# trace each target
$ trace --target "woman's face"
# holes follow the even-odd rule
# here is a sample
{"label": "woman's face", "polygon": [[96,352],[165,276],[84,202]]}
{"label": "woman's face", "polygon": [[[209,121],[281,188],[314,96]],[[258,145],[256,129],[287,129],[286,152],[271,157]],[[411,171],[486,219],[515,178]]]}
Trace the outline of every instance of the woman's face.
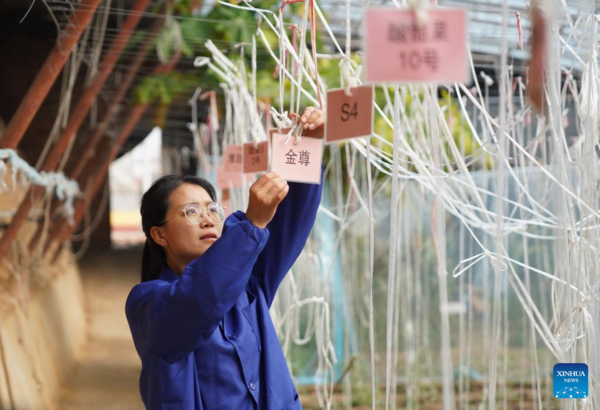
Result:
{"label": "woman's face", "polygon": [[[162,226],[152,228],[157,228],[155,241],[164,248],[168,260],[185,263],[186,264],[201,256],[221,236],[223,224],[215,221],[208,216],[207,207],[213,201],[207,191],[198,185],[183,183],[172,192],[168,200],[169,208],[165,218],[169,218]],[[204,209],[204,215],[199,224],[191,224],[182,211],[187,204],[198,204]],[[161,242],[156,240],[156,235]]]}

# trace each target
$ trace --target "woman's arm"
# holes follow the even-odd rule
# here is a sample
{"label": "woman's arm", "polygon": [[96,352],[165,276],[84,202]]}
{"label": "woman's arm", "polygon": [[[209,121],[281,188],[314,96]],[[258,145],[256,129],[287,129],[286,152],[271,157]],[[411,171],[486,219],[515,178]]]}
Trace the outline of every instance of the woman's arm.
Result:
{"label": "woman's arm", "polygon": [[126,315],[133,333],[138,333],[146,347],[152,352],[171,362],[183,357],[195,349],[200,337],[211,335],[226,313],[232,308],[239,296],[245,289],[254,265],[269,236],[268,231],[254,226],[245,216],[243,212],[237,211],[226,220],[222,236],[199,258],[188,265],[178,280],[172,282],[160,281],[151,281],[137,285],[131,292],[126,303]]}
{"label": "woman's arm", "polygon": [[142,342],[149,350],[171,362],[185,356],[195,349],[200,337],[212,334],[224,316],[233,306],[240,295],[245,289],[258,256],[268,240],[269,232],[265,228],[272,219],[279,204],[285,197],[290,187],[274,173],[262,175],[251,187],[249,203],[246,213],[239,211],[230,216],[225,223],[222,236],[210,246],[203,255],[188,265],[177,280],[170,283],[165,281],[151,281],[137,285],[130,294],[126,303],[126,314],[136,343]]}
{"label": "woman's arm", "polygon": [[[258,258],[253,275],[260,278],[263,290],[269,307],[272,303],[279,285],[300,254],[314,224],[321,199],[323,181],[321,176],[321,183],[318,185],[295,183],[290,182],[288,195],[278,208],[276,214],[269,224],[270,239]],[[324,130],[324,116],[322,111],[312,107],[307,107],[301,116],[291,113],[292,118],[298,117],[298,122],[303,128],[302,135],[314,138],[323,138]]]}
{"label": "woman's arm", "polygon": [[261,279],[261,286],[264,292],[268,306],[270,307],[280,284],[302,251],[315,221],[322,194],[322,185],[303,184],[289,182],[290,189],[286,198],[280,205],[273,219],[268,226],[270,238],[258,258],[254,267],[253,275]]}

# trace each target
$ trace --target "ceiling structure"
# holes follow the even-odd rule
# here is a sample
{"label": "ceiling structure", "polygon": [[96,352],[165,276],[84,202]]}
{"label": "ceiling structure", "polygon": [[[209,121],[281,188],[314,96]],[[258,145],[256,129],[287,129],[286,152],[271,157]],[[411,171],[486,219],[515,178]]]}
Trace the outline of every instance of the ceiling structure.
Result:
{"label": "ceiling structure", "polygon": [[[16,110],[55,42],[58,30],[63,31],[69,23],[74,7],[79,7],[75,2],[63,0],[34,0],[27,2],[20,0],[5,0],[0,3],[0,52],[9,56],[9,66],[0,71],[5,78],[4,90],[9,97],[0,102],[0,117],[7,123]],[[71,111],[77,102],[83,88],[117,36],[135,0],[104,0],[99,6],[91,23],[87,42],[75,54],[82,60],[71,99]],[[142,117],[129,138],[121,150],[121,155],[134,147],[151,131],[159,117],[163,117],[163,144],[174,147],[191,146],[191,134],[188,128],[191,116],[191,107],[187,102],[187,98],[174,99],[166,112],[161,104],[152,104]],[[80,128],[73,152],[87,139],[108,105],[115,97],[132,61],[136,56],[144,36],[134,33],[111,74],[99,93],[91,113]],[[58,104],[62,97],[61,88],[65,75],[58,77],[53,88],[36,116],[34,123],[23,139],[20,149],[24,150],[30,160],[37,157],[56,117]],[[140,101],[132,90],[147,76],[151,76],[160,62],[155,49],[151,49],[138,72],[133,84],[117,109],[105,133],[109,138],[117,135],[132,106]],[[158,9],[161,1],[151,0],[136,30],[140,32],[147,31],[161,14],[152,11]],[[177,73],[193,70],[193,59],[182,56],[174,69]],[[200,101],[197,105],[199,121],[204,121],[207,114],[207,107]],[[23,47],[30,48],[33,55],[26,57],[10,58],[22,52]],[[20,81],[15,82],[14,73],[19,72]]]}
{"label": "ceiling structure", "polygon": [[[56,40],[57,26],[62,30],[66,27],[73,9],[79,4],[66,0],[34,0],[26,2],[22,0],[4,0],[0,5],[0,45],[6,46],[17,37],[35,38],[49,43]],[[469,10],[469,43],[477,69],[488,70],[492,76],[498,70],[503,26],[503,0],[439,0],[439,5],[446,7],[461,7]],[[180,98],[175,99],[170,105],[167,112],[157,104],[148,109],[137,125],[121,152],[126,152],[139,143],[150,131],[159,118],[163,118],[163,144],[175,147],[192,147],[192,136],[188,127],[191,117],[191,107],[187,102],[195,90],[195,85]],[[104,0],[96,13],[85,48],[79,50],[83,66],[78,79],[84,82],[90,71],[97,67],[98,61],[116,37],[135,0]],[[528,57],[527,42],[531,33],[527,0],[506,0],[508,8],[508,23],[507,36],[509,47],[508,54],[517,72],[523,72]],[[88,120],[88,128],[92,128],[106,106],[114,97],[128,69],[128,64],[135,56],[143,38],[134,34],[112,74],[99,95],[95,110]],[[319,2],[338,41],[343,44],[346,34],[346,22],[347,2],[342,0],[324,0]],[[350,6],[352,44],[353,50],[360,50],[362,31],[362,13],[367,2],[351,1]],[[119,107],[119,113],[108,128],[107,135],[116,135],[122,122],[137,99],[130,91]],[[581,11],[593,6],[584,1],[578,2],[573,1],[567,6],[572,19],[571,23],[564,17],[561,22],[561,32],[565,37],[569,35],[573,23]],[[163,1],[151,0],[137,30],[147,30],[160,15],[159,6]],[[133,88],[146,76],[152,75],[154,69],[161,62],[153,49],[148,55],[136,78]],[[198,69],[193,66],[193,57],[182,56],[174,71],[183,73]],[[199,4],[194,17],[185,17],[200,20],[207,24],[224,23],[202,19],[200,15],[214,5],[214,0]],[[10,104],[14,113],[19,101],[4,101],[5,107],[0,113],[7,122],[12,109],[5,105]],[[198,116],[201,122],[207,117],[207,106],[198,103]],[[523,48],[518,47],[519,33],[516,12],[520,13]],[[563,65],[579,64],[570,55],[563,55]],[[220,48],[232,50],[234,44],[217,44]],[[274,5],[279,3],[274,0],[265,0],[260,4]],[[371,5],[393,5],[389,2],[370,2]],[[324,34],[324,42],[333,51],[331,43]],[[575,30],[576,36],[582,35],[580,26]],[[185,39],[202,43],[205,39]],[[73,102],[77,99],[78,90],[76,86]],[[26,73],[33,79],[36,72]],[[571,40],[572,46],[577,47],[576,41]],[[596,6],[596,13],[600,12],[600,6]],[[106,31],[101,29],[106,22]]]}
{"label": "ceiling structure", "polygon": [[[476,66],[495,68],[498,64],[498,59],[502,54],[503,20],[504,5],[506,4],[508,20],[507,30],[508,48],[508,58],[520,61],[526,60],[530,57],[527,47],[531,26],[529,12],[529,0],[437,0],[438,6],[452,8],[460,8],[468,10],[468,41]],[[582,25],[576,26],[576,20],[583,13],[592,13],[600,16],[600,2],[596,6],[593,1],[563,1],[568,11],[559,5],[553,14],[557,16],[560,27],[560,32],[563,38],[567,38],[572,34],[571,25],[575,27],[575,37],[570,39],[569,44],[577,49],[577,40],[582,34]],[[346,39],[346,0],[326,0],[318,3],[326,13],[330,26],[338,41]],[[350,11],[352,31],[352,43],[353,49],[360,49],[363,34],[362,25],[362,15],[366,2],[351,1]],[[565,55],[561,63],[567,67],[574,64],[578,70],[582,67],[569,55]],[[393,1],[389,0],[368,2],[374,6],[392,6]],[[519,36],[517,12],[519,14],[522,36],[523,48],[519,48]],[[596,39],[600,46],[600,34]],[[562,1],[556,1],[557,6]]]}

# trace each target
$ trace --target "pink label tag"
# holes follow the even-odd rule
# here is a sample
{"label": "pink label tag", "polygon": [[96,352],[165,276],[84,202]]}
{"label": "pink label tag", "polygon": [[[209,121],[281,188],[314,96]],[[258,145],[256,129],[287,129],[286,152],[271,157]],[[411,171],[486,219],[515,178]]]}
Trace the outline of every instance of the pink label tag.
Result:
{"label": "pink label tag", "polygon": [[470,78],[468,67],[467,46],[467,12],[462,9],[443,9],[433,8],[425,10],[426,16],[422,26],[416,25],[416,17],[414,11],[389,8],[368,8],[365,17],[365,61],[366,81],[380,83],[435,83],[468,82]]}
{"label": "pink label tag", "polygon": [[287,135],[283,134],[274,133],[272,137],[272,147],[271,172],[276,172],[284,179],[289,181],[316,184],[320,184],[321,169],[323,148],[323,140],[314,138],[302,137],[300,143],[296,144],[296,137],[292,136],[286,144]]}
{"label": "pink label tag", "polygon": [[352,96],[347,96],[344,89],[328,91],[327,96],[327,114],[325,127],[326,143],[335,142],[352,138],[365,137],[370,137],[373,132],[373,86],[362,86],[350,89]]}
{"label": "pink label tag", "polygon": [[244,182],[244,176],[241,172],[231,171],[226,170],[223,165],[217,169],[216,175],[217,183],[217,187],[221,189],[238,188],[243,186]]}
{"label": "pink label tag", "polygon": [[268,159],[268,155],[269,151],[268,146],[268,141],[256,143],[248,143],[244,144],[243,149],[244,154],[243,157],[244,162],[243,171],[245,173],[252,173],[268,171],[269,164]]}
{"label": "pink label tag", "polygon": [[225,152],[222,158],[222,164],[225,170],[229,171],[242,173],[243,165],[243,151],[242,146],[234,145],[227,145],[225,148]]}

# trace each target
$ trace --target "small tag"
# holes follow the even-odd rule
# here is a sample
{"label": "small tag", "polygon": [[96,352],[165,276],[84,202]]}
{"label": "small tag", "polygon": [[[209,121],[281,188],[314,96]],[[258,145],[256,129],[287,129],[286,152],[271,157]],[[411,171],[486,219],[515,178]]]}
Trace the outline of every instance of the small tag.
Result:
{"label": "small tag", "polygon": [[269,163],[268,161],[269,157],[269,143],[266,141],[263,142],[256,143],[246,143],[243,147],[243,158],[244,162],[243,171],[245,173],[255,173],[268,171]]}
{"label": "small tag", "polygon": [[222,158],[222,162],[223,166],[226,171],[237,172],[242,173],[243,167],[243,151],[242,146],[234,145],[227,145],[225,148],[225,152]]}
{"label": "small tag", "polygon": [[245,180],[244,176],[241,172],[231,171],[226,170],[223,165],[217,169],[216,175],[217,183],[217,187],[221,189],[238,188],[243,186]]}
{"label": "small tag", "polygon": [[352,138],[367,137],[371,136],[373,132],[373,86],[362,86],[349,89],[353,96],[347,96],[344,89],[332,90],[327,93],[327,115],[325,127],[326,142],[328,143],[340,141]]}
{"label": "small tag", "polygon": [[276,172],[284,179],[288,181],[316,184],[320,184],[323,148],[323,140],[306,137],[302,137],[299,144],[296,143],[296,137],[292,136],[286,144],[287,135],[275,133],[272,136],[272,147],[271,172]]}
{"label": "small tag", "polygon": [[365,67],[366,81],[374,83],[437,83],[468,82],[470,78],[468,67],[467,44],[467,12],[462,9],[443,9],[433,8],[425,10],[426,18],[423,25],[418,25],[415,13],[411,10],[378,7],[367,9],[365,15]]}

